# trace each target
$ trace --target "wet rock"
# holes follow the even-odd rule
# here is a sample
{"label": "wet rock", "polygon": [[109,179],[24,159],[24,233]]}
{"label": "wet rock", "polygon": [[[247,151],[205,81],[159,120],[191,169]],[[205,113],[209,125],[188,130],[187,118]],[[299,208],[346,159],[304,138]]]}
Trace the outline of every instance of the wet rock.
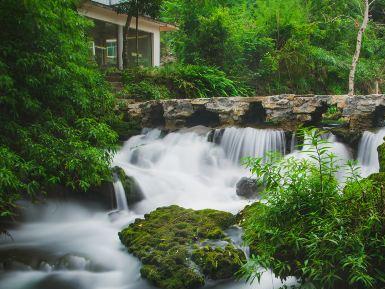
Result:
{"label": "wet rock", "polygon": [[32,267],[21,262],[17,261],[7,261],[3,263],[3,266],[4,270],[9,271],[32,271]]}
{"label": "wet rock", "polygon": [[136,203],[142,201],[145,197],[141,189],[138,184],[133,177],[127,176],[124,170],[117,166],[112,169],[112,170],[114,174],[114,178],[118,178],[122,183],[125,192],[128,205],[131,205]]}
{"label": "wet rock", "polygon": [[54,268],[54,267],[55,266],[51,265],[45,261],[41,261],[38,266],[37,269],[44,272],[52,272]]}
{"label": "wet rock", "polygon": [[354,150],[358,150],[358,146],[362,136],[362,133],[356,132],[358,131],[353,131],[347,128],[332,128],[327,130],[337,137],[338,141],[348,145]]}
{"label": "wet rock", "polygon": [[104,181],[98,186],[94,186],[90,188],[87,192],[81,194],[85,200],[93,201],[101,205],[105,208],[108,209],[113,209],[114,207],[114,202],[115,194],[113,184],[111,181]]}
{"label": "wet rock", "polygon": [[223,135],[225,131],[225,129],[214,129],[216,130],[211,130],[207,137],[207,141],[210,142],[214,143],[219,145],[221,142]]}
{"label": "wet rock", "polygon": [[206,136],[211,130],[211,129],[205,126],[199,125],[197,126],[193,126],[195,127],[181,129],[179,132],[182,133],[190,133],[192,132],[197,134],[201,136]]}
{"label": "wet rock", "polygon": [[243,177],[237,182],[236,187],[236,194],[239,196],[246,198],[254,198],[258,196],[259,194],[263,189],[263,187],[257,183],[256,179],[245,177]]}
{"label": "wet rock", "polygon": [[385,143],[383,144],[382,144],[377,148],[379,161],[380,171],[382,173],[384,173],[385,171]]}
{"label": "wet rock", "polygon": [[71,255],[64,255],[59,261],[57,265],[57,268],[63,270],[89,270],[91,266],[91,261],[81,256]]}
{"label": "wet rock", "polygon": [[123,213],[123,212],[119,210],[115,210],[110,212],[109,211],[108,216],[110,221],[113,222],[119,219]]}
{"label": "wet rock", "polygon": [[[226,279],[232,277],[240,268],[245,258],[244,253],[236,247],[226,235],[224,231],[234,224],[236,218],[231,213],[208,209],[196,211],[191,209],[185,209],[177,206],[162,207],[137,220],[119,233],[120,239],[127,249],[142,261],[141,275],[160,288],[171,289],[192,289],[204,286],[205,278],[220,279]],[[225,246],[215,244],[221,244],[225,241]],[[211,244],[203,247],[202,244]]]}

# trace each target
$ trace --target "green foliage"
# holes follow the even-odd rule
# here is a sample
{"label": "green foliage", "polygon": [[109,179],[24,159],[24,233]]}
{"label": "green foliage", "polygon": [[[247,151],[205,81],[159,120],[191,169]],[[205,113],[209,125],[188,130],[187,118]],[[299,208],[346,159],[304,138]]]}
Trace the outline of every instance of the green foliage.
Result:
{"label": "green foliage", "polygon": [[163,67],[147,68],[137,68],[126,70],[123,75],[123,81],[125,88],[123,93],[127,98],[144,99],[190,98],[204,98],[222,96],[235,96],[241,94],[243,90],[238,91],[234,82],[228,79],[224,73],[214,68],[205,66],[185,65],[167,65]]}
{"label": "green foliage", "polygon": [[140,15],[147,15],[153,18],[157,17],[160,11],[160,8],[162,4],[162,0],[120,0],[118,4],[114,5],[114,9],[119,13],[131,15],[137,15],[137,13]]}
{"label": "green foliage", "polygon": [[0,166],[0,212],[3,217],[14,213],[17,201],[23,196],[33,197],[37,194],[46,191],[51,185],[62,184],[70,188],[85,190],[95,184],[99,184],[110,175],[109,166],[117,136],[107,124],[113,119],[111,111],[115,104],[114,98],[108,91],[103,78],[89,59],[88,41],[85,32],[90,26],[90,22],[77,14],[77,1],[70,0],[56,1],[52,0],[42,1],[31,0],[25,1],[16,1],[6,0],[1,2],[0,17],[0,136],[1,161]]}
{"label": "green foliage", "polygon": [[[225,238],[224,230],[234,224],[236,217],[229,213],[209,209],[196,211],[179,207],[175,206],[159,208],[149,214],[146,214],[144,219],[138,219],[119,233],[120,239],[130,252],[137,256],[142,262],[141,275],[149,280],[157,286],[161,288],[171,289],[198,288],[203,286],[205,282],[204,276],[216,279],[230,278],[241,267],[241,263],[245,261],[244,253],[233,245],[230,240]],[[225,249],[215,245],[215,240],[225,239]],[[211,246],[201,246],[204,241],[209,242]]]}
{"label": "green foliage", "polygon": [[170,91],[163,85],[156,85],[150,80],[144,80],[137,82],[129,82],[125,84],[124,89],[122,93],[123,97],[144,100],[149,100],[166,99],[170,98]]}
{"label": "green foliage", "polygon": [[385,240],[385,201],[383,177],[377,177],[361,180],[355,163],[349,163],[347,168],[350,173],[344,189],[339,185],[335,175],[339,168],[335,156],[327,152],[328,143],[322,140],[318,132],[312,131],[306,137],[311,145],[304,148],[308,158],[301,159],[287,158],[278,160],[269,158],[264,162],[260,159],[247,158],[246,163],[254,174],[264,181],[266,188],[265,195],[266,203],[258,203],[248,208],[244,218],[245,236],[253,251],[253,255],[243,270],[249,280],[260,277],[259,267],[270,269],[281,278],[292,276],[297,277],[301,285],[316,288],[383,288],[385,284],[384,248]]}
{"label": "green foliage", "polygon": [[[209,64],[224,70],[231,78],[245,83],[254,88],[259,95],[282,93],[298,93],[339,94],[347,92],[348,75],[355,47],[359,23],[362,21],[363,1],[357,0],[313,0],[309,1],[295,0],[250,0],[233,1],[229,0],[215,1],[168,0],[164,2],[162,16],[163,20],[177,23],[179,30],[166,35],[166,41],[176,54],[179,61],[191,64]],[[385,2],[378,0],[374,4],[368,29],[365,33],[362,50],[357,72],[357,87],[359,93],[369,93],[373,91],[375,79],[383,81],[385,77],[384,62],[385,57],[384,34]],[[384,90],[384,81],[381,86]]]}
{"label": "green foliage", "polygon": [[327,125],[340,126],[347,125],[347,121],[342,117],[342,109],[338,108],[338,106],[336,105],[330,105],[332,106],[328,106],[327,110],[322,116],[322,123],[323,125]]}

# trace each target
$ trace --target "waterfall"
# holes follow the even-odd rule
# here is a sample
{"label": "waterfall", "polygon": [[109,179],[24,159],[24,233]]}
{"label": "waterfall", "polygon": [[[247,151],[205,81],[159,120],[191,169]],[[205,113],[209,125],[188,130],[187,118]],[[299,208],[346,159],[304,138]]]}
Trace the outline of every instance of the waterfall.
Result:
{"label": "waterfall", "polygon": [[362,175],[365,177],[371,174],[379,171],[379,165],[377,148],[384,142],[385,132],[385,128],[381,128],[376,133],[365,131],[360,141],[358,149],[358,154],[357,159],[362,170]]}
{"label": "waterfall", "polygon": [[295,132],[292,133],[292,134],[290,146],[290,151],[291,153],[295,151],[296,150],[298,145],[298,141],[297,136]]}
{"label": "waterfall", "polygon": [[235,213],[247,204],[247,200],[238,197],[235,193],[235,185],[240,178],[249,174],[248,170],[233,162],[229,159],[221,146],[207,141],[207,136],[198,134],[194,132],[176,132],[170,133],[163,137],[158,133],[150,131],[145,134],[131,138],[125,144],[114,159],[114,165],[121,167],[125,170],[127,174],[135,178],[147,200],[137,204],[133,210],[139,214],[146,213],[158,207],[176,204],[184,207],[198,209],[211,208],[230,211]]}
{"label": "waterfall", "polygon": [[115,195],[117,210],[122,211],[128,211],[128,206],[124,188],[122,183],[115,174],[114,178],[113,187],[114,187]]}
{"label": "waterfall", "polygon": [[[229,128],[215,131],[211,142],[207,141],[207,136],[192,130],[174,132],[164,135],[157,129],[143,131],[141,135],[135,136],[126,141],[114,158],[113,165],[123,168],[127,175],[132,176],[137,182],[146,198],[128,209],[127,202],[122,182],[115,176],[114,181],[117,209],[125,212],[112,215],[94,208],[80,204],[45,204],[24,211],[31,215],[26,215],[26,223],[9,231],[15,240],[11,242],[0,238],[0,253],[17,251],[27,265],[32,265],[27,271],[13,270],[3,273],[0,266],[0,289],[18,289],[65,288],[94,289],[111,288],[152,289],[151,285],[139,277],[140,261],[123,250],[117,234],[123,227],[160,206],[177,205],[187,208],[200,209],[212,208],[237,213],[251,202],[236,195],[235,187],[239,179],[250,174],[248,170],[240,165],[239,159],[246,156],[263,157],[266,152],[271,151],[285,152],[285,136],[282,131],[253,129],[249,128]],[[269,272],[262,276],[259,288],[269,289],[282,287],[283,283]],[[257,284],[247,284],[239,282],[220,283],[208,288],[233,289],[254,289]],[[348,151],[344,145],[337,142],[331,134],[328,139],[332,142],[332,151],[344,159],[348,157]],[[237,230],[229,230],[228,234],[237,244],[242,245],[242,239]]]}
{"label": "waterfall", "polygon": [[[327,144],[324,145],[328,148],[328,152],[336,156],[335,163],[341,168],[336,174],[337,179],[343,182],[347,176],[346,171],[344,167],[348,161],[352,159],[352,155],[349,149],[345,144],[338,142],[336,136],[331,133],[325,133],[319,137],[323,140],[327,140]],[[311,153],[303,153],[302,151],[314,152],[314,148],[312,144],[311,145],[311,140],[310,136],[305,135],[302,150],[303,151],[296,149],[286,157],[295,157],[301,159],[307,159],[313,161],[312,157],[309,154]]]}
{"label": "waterfall", "polygon": [[220,142],[220,146],[224,149],[226,156],[235,163],[239,163],[242,158],[250,156],[253,157],[264,157],[267,152],[277,152],[283,155],[285,154],[285,135],[283,131],[265,129],[243,128],[236,128],[232,127],[224,130],[223,135]]}

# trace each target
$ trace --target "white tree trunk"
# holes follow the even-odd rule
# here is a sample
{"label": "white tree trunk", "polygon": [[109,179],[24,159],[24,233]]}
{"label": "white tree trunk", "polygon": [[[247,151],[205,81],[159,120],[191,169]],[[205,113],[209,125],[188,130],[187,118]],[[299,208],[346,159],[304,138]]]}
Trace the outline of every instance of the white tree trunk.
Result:
{"label": "white tree trunk", "polygon": [[358,33],[357,37],[356,50],[354,54],[350,72],[349,77],[349,95],[354,95],[355,89],[355,78],[356,68],[360,55],[362,44],[363,35],[367,27],[369,20],[369,0],[364,0],[365,4],[365,7],[364,18]]}
{"label": "white tree trunk", "polygon": [[379,80],[377,80],[379,79],[375,80],[375,94],[378,95],[380,94],[379,84]]}

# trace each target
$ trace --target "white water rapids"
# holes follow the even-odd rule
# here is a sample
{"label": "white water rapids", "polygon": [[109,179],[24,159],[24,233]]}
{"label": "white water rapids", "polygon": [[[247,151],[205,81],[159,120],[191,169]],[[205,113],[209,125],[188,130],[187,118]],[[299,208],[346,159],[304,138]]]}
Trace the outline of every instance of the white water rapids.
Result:
{"label": "white water rapids", "polygon": [[[165,136],[158,130],[151,130],[142,135],[133,137],[125,143],[114,159],[114,164],[123,168],[127,174],[135,178],[146,198],[134,206],[128,206],[124,199],[123,188],[119,180],[114,183],[120,212],[115,211],[109,214],[100,208],[84,204],[77,204],[59,201],[38,205],[25,205],[25,222],[20,226],[10,231],[14,241],[4,236],[0,237],[0,289],[147,289],[154,288],[139,276],[140,262],[128,253],[119,241],[117,234],[127,224],[158,207],[174,204],[193,209],[212,208],[236,213],[251,201],[237,197],[235,190],[236,182],[242,177],[248,175],[248,171],[239,165],[240,158],[246,156],[261,156],[268,151],[277,150],[284,153],[286,149],[285,136],[282,131],[228,128],[221,135],[219,144],[208,142],[205,134],[190,131],[171,133]],[[364,166],[366,171],[378,171],[376,146],[381,143],[385,131],[381,130],[377,134],[365,133],[359,147],[358,159]],[[263,276],[260,284],[247,285],[242,282],[208,283],[207,288],[230,289],[258,288],[265,289],[279,288],[283,283],[267,272]],[[352,157],[347,147],[337,141],[331,136],[333,151],[344,161]],[[294,280],[288,280],[291,285]],[[299,152],[292,152],[295,156]]]}

